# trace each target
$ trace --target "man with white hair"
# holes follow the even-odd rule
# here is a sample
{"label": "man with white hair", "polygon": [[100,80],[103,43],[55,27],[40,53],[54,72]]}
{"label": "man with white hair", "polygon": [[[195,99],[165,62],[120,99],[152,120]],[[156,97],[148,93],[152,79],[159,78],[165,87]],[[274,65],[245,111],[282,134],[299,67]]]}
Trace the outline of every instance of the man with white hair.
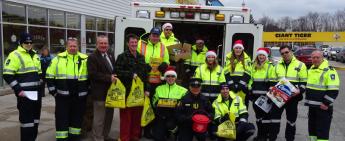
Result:
{"label": "man with white hair", "polygon": [[160,38],[161,41],[166,47],[172,45],[179,43],[179,40],[176,38],[175,37],[173,31],[172,33],[173,27],[171,23],[165,23],[162,27],[163,32],[161,33]]}

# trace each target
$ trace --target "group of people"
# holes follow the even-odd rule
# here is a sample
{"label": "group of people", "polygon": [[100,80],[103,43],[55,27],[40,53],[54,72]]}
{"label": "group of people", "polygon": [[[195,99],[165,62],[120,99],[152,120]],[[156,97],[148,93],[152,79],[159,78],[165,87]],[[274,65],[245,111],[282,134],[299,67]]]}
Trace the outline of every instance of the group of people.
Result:
{"label": "group of people", "polygon": [[[256,141],[276,140],[279,133],[282,113],[285,109],[287,121],[285,135],[287,141],[293,141],[296,133],[296,122],[298,110],[298,104],[305,94],[305,104],[309,106],[308,130],[311,140],[326,141],[329,137],[329,131],[332,118],[333,104],[338,94],[339,86],[339,78],[335,69],[329,66],[328,61],[323,59],[322,51],[314,51],[312,55],[313,65],[308,71],[306,65],[295,58],[289,46],[279,47],[282,58],[275,66],[269,60],[269,50],[265,48],[259,48],[253,61],[245,51],[245,43],[241,40],[235,41],[230,53],[226,55],[225,66],[221,66],[218,61],[216,52],[207,48],[203,39],[198,38],[192,47],[191,58],[184,61],[185,75],[190,76],[185,87],[176,82],[178,76],[174,68],[170,64],[167,46],[178,43],[178,39],[174,37],[172,23],[165,23],[162,27],[162,31],[156,27],[151,29],[148,38],[140,38],[134,34],[128,34],[125,41],[128,48],[116,58],[109,50],[108,38],[103,35],[97,36],[96,51],[89,56],[79,52],[79,40],[72,37],[67,39],[66,46],[66,51],[58,54],[52,59],[44,74],[40,59],[32,47],[32,36],[26,32],[22,35],[17,49],[9,54],[4,66],[4,79],[12,88],[17,98],[19,114],[19,120],[21,124],[21,140],[34,141],[37,137],[43,95],[42,84],[43,80],[47,82],[49,93],[55,97],[55,113],[56,141],[71,141],[80,140],[82,121],[86,106],[87,97],[91,97],[93,110],[92,135],[93,140],[98,141],[110,140],[109,134],[113,117],[114,109],[105,107],[105,101],[109,87],[113,83],[122,82],[126,90],[126,98],[129,94],[133,79],[139,77],[144,83],[144,95],[150,98],[152,108],[156,118],[149,124],[144,127],[143,136],[147,138],[152,138],[156,141],[165,141],[171,136],[176,136],[177,141],[192,141],[194,136],[198,141],[203,141],[207,139],[223,141],[228,139],[216,135],[217,127],[235,116],[236,134],[236,140],[242,141],[246,140],[255,133],[255,126],[248,121],[248,113],[249,101],[252,101],[256,119],[257,131]],[[254,103],[259,97],[264,96],[282,78],[288,79],[297,89],[292,95],[293,98],[280,108],[273,104],[270,112],[265,112]],[[142,137],[141,120],[143,106],[120,108],[120,141],[138,140]],[[201,131],[194,127],[196,120],[201,114],[207,121],[206,129]],[[37,95],[37,99],[28,99],[28,93]]]}

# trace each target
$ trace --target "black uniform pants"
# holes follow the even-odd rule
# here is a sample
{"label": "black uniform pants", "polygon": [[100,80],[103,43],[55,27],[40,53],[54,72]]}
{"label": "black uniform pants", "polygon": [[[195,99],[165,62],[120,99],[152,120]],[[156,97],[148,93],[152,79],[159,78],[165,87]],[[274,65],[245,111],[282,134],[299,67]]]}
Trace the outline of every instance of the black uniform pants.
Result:
{"label": "black uniform pants", "polygon": [[271,124],[269,130],[269,139],[272,141],[276,140],[278,133],[279,135],[280,126],[281,116],[285,108],[286,112],[286,116],[287,120],[285,131],[285,137],[287,141],[293,141],[295,137],[296,129],[296,123],[298,112],[298,99],[290,99],[292,100],[287,103],[282,108],[278,108],[274,103],[271,110]]}
{"label": "black uniform pants", "polygon": [[314,136],[318,139],[328,140],[329,138],[329,133],[332,119],[333,111],[333,107],[329,107],[329,109],[327,110],[323,110],[318,107],[309,107],[308,120],[308,126],[309,136]]}
{"label": "black uniform pants", "polygon": [[165,119],[156,116],[155,120],[153,122],[152,133],[154,141],[166,141],[169,135],[170,135],[170,131],[168,130],[173,130],[177,125],[174,117],[165,118]]}
{"label": "black uniform pants", "polygon": [[180,125],[178,128],[178,137],[177,141],[192,141],[194,136],[199,141],[205,141],[206,139],[206,132],[204,133],[198,133],[194,132],[192,128],[192,124],[183,124],[185,125]]}
{"label": "black uniform pants", "polygon": [[68,96],[62,96],[58,94],[55,98],[56,105],[55,110],[55,115],[56,123],[55,121],[56,129],[56,139],[59,141],[79,141],[80,139],[81,128],[83,116],[85,110],[86,102],[86,96],[80,97],[76,94]]}
{"label": "black uniform pants", "polygon": [[268,138],[268,134],[269,130],[268,130],[270,122],[270,117],[269,113],[264,112],[261,108],[256,105],[255,102],[260,96],[260,95],[256,96],[255,96],[253,100],[253,107],[255,114],[256,118],[257,130],[257,138],[263,139],[267,139]]}
{"label": "black uniform pants", "polygon": [[40,121],[41,108],[42,100],[40,96],[38,96],[38,100],[37,101],[29,100],[28,98],[24,97],[18,97],[17,100],[17,107],[19,111],[19,120],[21,124],[21,136],[20,134],[21,141],[35,141],[37,137],[38,131],[39,119]]}

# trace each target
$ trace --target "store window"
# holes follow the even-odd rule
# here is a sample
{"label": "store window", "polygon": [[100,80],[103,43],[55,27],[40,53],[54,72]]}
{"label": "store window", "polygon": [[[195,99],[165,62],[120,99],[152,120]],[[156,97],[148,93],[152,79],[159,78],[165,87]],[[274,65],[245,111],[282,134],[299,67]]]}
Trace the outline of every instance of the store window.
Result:
{"label": "store window", "polygon": [[49,21],[50,26],[61,27],[65,27],[65,13],[63,11],[53,10],[49,10]]}
{"label": "store window", "polygon": [[108,33],[109,45],[109,47],[110,51],[114,52],[115,48],[114,39],[114,34],[112,33]]}
{"label": "store window", "polygon": [[21,4],[14,3],[8,2],[3,2],[2,12],[3,18],[3,22],[20,23],[26,23],[25,14],[25,6]]}
{"label": "store window", "polygon": [[8,54],[13,51],[17,48],[19,39],[21,34],[26,31],[26,27],[25,26],[13,25],[4,24],[3,27],[3,37],[4,51],[4,55],[6,59],[8,55]]}
{"label": "store window", "polygon": [[30,6],[26,7],[28,8],[28,20],[29,24],[42,25],[47,25],[47,9],[38,7]]}
{"label": "store window", "polygon": [[55,54],[65,51],[65,29],[59,29],[51,28],[50,31],[50,45],[51,53]]}
{"label": "store window", "polygon": [[89,30],[96,30],[96,18],[94,17],[88,16],[87,15],[85,19],[86,25],[86,29]]}
{"label": "store window", "polygon": [[96,32],[92,32],[88,31],[86,33],[86,52],[87,54],[91,54],[96,48]]}
{"label": "store window", "polygon": [[33,47],[36,51],[40,52],[40,51],[44,46],[48,47],[48,39],[47,41],[48,30],[47,28],[39,27],[29,27],[29,32],[33,37]]}
{"label": "store window", "polygon": [[108,20],[108,31],[111,32],[115,32],[114,23],[115,25],[114,20]]}
{"label": "store window", "polygon": [[80,35],[80,31],[78,30],[67,30],[67,37],[73,37],[78,39],[79,45],[80,47],[80,40],[81,42]]}
{"label": "store window", "polygon": [[101,18],[97,18],[97,30],[100,31],[106,31],[106,22],[107,24],[106,19]]}
{"label": "store window", "polygon": [[67,27],[70,28],[80,29],[80,15],[78,14],[70,13],[66,13],[67,19]]}

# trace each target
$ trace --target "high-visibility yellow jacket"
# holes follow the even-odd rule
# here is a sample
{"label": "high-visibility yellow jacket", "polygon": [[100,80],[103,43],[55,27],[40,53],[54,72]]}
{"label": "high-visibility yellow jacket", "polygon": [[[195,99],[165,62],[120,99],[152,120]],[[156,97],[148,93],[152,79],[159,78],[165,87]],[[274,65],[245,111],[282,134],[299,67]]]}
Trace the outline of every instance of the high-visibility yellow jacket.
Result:
{"label": "high-visibility yellow jacket", "polygon": [[273,76],[272,82],[274,82],[270,85],[275,85],[280,79],[285,78],[289,80],[293,85],[297,86],[300,90],[300,94],[297,96],[295,97],[299,100],[301,100],[303,99],[303,95],[302,95],[305,91],[306,87],[307,75],[307,69],[304,63],[298,60],[293,56],[292,59],[289,64],[285,64],[285,63],[282,58],[276,65],[273,71],[272,78]]}
{"label": "high-visibility yellow jacket", "polygon": [[40,60],[38,56],[35,51],[31,50],[32,51],[27,51],[27,50],[20,46],[18,46],[17,49],[11,52],[5,62],[3,70],[3,75],[4,79],[11,87],[14,91],[17,96],[21,91],[38,91],[40,84],[40,76],[42,72],[41,69],[41,65]]}
{"label": "high-visibility yellow jacket", "polygon": [[171,45],[178,44],[179,42],[179,41],[176,37],[175,39],[174,33],[170,33],[172,34],[168,37],[170,38],[166,38],[164,32],[162,32],[160,36],[160,40],[164,45],[165,46],[167,47]]}
{"label": "high-visibility yellow jacket", "polygon": [[188,59],[185,60],[185,64],[192,66],[197,67],[205,63],[206,58],[206,54],[208,50],[206,46],[203,47],[202,51],[198,53],[197,52],[196,53],[197,49],[196,45],[194,45],[193,44],[191,53],[191,57],[192,58]]}
{"label": "high-visibility yellow jacket", "polygon": [[240,95],[242,99],[245,99],[245,95],[249,93],[249,91],[251,88],[249,84],[251,76],[252,64],[250,57],[244,52],[243,51],[244,57],[244,61],[243,63],[237,59],[234,60],[235,67],[233,71],[232,72],[232,67],[230,59],[232,55],[232,53],[227,54],[226,59],[226,65],[224,69],[224,73],[226,81],[229,85],[231,90]]}
{"label": "high-visibility yellow jacket", "polygon": [[324,60],[319,67],[311,66],[311,67],[308,71],[307,87],[306,92],[306,102],[305,100],[306,105],[311,106],[315,106],[319,107],[322,103],[327,105],[332,106],[339,93],[339,77],[336,71],[333,67],[330,67],[327,60]]}
{"label": "high-visibility yellow jacket", "polygon": [[145,57],[145,63],[149,64],[152,57],[153,58],[161,58],[164,63],[170,64],[169,58],[169,54],[167,49],[165,45],[161,42],[154,44],[148,40],[147,42],[143,40],[140,40],[138,44],[138,46],[137,51]]}
{"label": "high-visibility yellow jacket", "polygon": [[252,90],[252,94],[255,95],[264,95],[267,93],[270,86],[270,80],[274,78],[272,75],[274,69],[274,65],[270,62],[268,60],[263,64],[262,68],[255,68],[254,64],[251,71],[251,78],[250,83]]}
{"label": "high-visibility yellow jacket", "polygon": [[79,52],[78,53],[74,55],[70,54],[66,51],[65,52],[59,53],[52,61],[46,72],[46,76],[48,87],[49,92],[52,94],[64,95],[65,96],[73,94],[78,94],[78,96],[85,96],[87,95],[88,87],[87,78],[88,80],[87,63],[87,55],[83,54]]}
{"label": "high-visibility yellow jacket", "polygon": [[[229,97],[228,99],[224,99],[220,93],[219,95],[215,101],[213,102],[212,106],[214,109],[215,113],[214,118],[215,120],[219,120],[220,118],[224,118],[225,114],[226,115],[230,115],[228,114],[231,113],[235,115],[236,119],[236,121],[242,121],[246,122],[248,117],[248,112],[246,106],[241,98],[231,91],[229,93]],[[227,117],[225,117],[225,118],[229,118]]]}
{"label": "high-visibility yellow jacket", "polygon": [[194,78],[198,78],[202,79],[202,90],[201,94],[208,97],[213,97],[214,99],[219,95],[220,87],[219,83],[225,82],[225,78],[223,72],[223,68],[219,65],[213,70],[211,72],[206,63],[197,68],[195,71],[195,73]]}
{"label": "high-visibility yellow jacket", "polygon": [[156,110],[155,110],[157,115],[159,115],[159,117],[166,117],[171,118],[174,114],[177,104],[182,97],[186,94],[187,90],[187,89],[174,83],[175,84],[170,85],[167,83],[162,85],[161,85],[156,88],[156,91],[153,97],[153,105]]}

